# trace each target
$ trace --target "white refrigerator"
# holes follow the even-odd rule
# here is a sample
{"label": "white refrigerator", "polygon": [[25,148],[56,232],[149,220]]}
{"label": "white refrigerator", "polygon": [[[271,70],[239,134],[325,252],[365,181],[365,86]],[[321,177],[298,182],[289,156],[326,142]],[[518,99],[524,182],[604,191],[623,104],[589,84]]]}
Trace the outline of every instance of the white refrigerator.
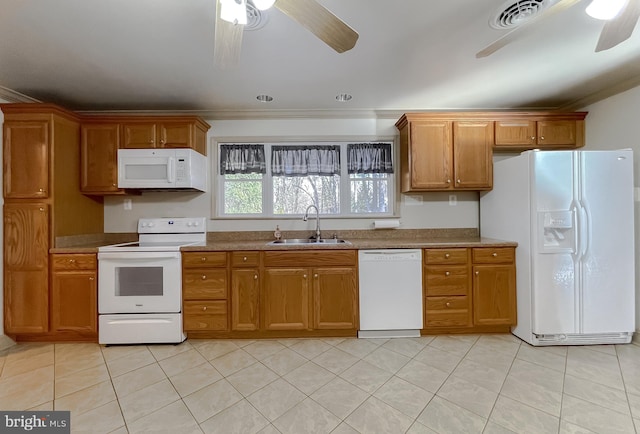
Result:
{"label": "white refrigerator", "polygon": [[494,163],[494,189],[480,195],[480,232],[481,236],[516,241],[517,303],[517,324],[511,332],[531,345],[571,345],[629,343],[635,327],[633,156],[631,149],[614,151],[527,151],[517,156]]}

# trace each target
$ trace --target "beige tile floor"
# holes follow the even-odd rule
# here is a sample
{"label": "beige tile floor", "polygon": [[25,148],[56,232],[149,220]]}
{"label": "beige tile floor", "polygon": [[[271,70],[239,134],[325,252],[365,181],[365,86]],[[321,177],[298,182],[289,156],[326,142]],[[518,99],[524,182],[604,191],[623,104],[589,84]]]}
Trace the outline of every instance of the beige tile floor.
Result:
{"label": "beige tile floor", "polygon": [[216,340],[191,340],[179,345],[100,346],[96,344],[20,344],[0,353],[0,410],[70,410],[72,432],[103,433],[292,433],[377,433],[633,433],[640,424],[640,345],[533,348],[510,335],[473,335],[371,340],[346,339]]}

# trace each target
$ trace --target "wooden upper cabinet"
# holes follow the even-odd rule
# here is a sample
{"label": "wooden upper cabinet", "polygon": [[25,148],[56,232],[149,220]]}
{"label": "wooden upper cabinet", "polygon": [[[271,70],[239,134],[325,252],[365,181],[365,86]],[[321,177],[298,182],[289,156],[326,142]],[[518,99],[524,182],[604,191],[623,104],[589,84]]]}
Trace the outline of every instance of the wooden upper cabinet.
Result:
{"label": "wooden upper cabinet", "polygon": [[122,142],[121,147],[125,149],[166,148],[191,148],[206,156],[206,132],[209,126],[201,120],[197,118],[186,118],[174,117],[170,119],[153,118],[149,119],[144,118],[133,120],[122,120]]}
{"label": "wooden upper cabinet", "polygon": [[[545,121],[537,121],[537,140],[539,145],[565,146],[574,147],[578,144],[579,129],[576,121],[564,120],[566,121],[556,120],[549,120]],[[584,143],[584,139],[581,136],[581,147]]]}
{"label": "wooden upper cabinet", "polygon": [[400,132],[400,141],[401,155],[400,162],[402,192],[462,190],[484,190],[492,188],[492,166],[493,122],[484,120],[458,120],[454,117],[420,114],[406,114],[396,124]]}
{"label": "wooden upper cabinet", "polygon": [[407,174],[408,182],[403,182],[403,191],[409,191],[419,189],[450,189],[453,175],[452,171],[453,153],[450,121],[417,121],[410,124],[408,141],[402,152],[406,154],[408,172]]}
{"label": "wooden upper cabinet", "polygon": [[531,149],[572,149],[584,146],[585,142],[585,122],[586,112],[564,113],[531,113],[527,116],[502,118],[495,121],[495,151],[521,151]]}
{"label": "wooden upper cabinet", "polygon": [[155,123],[141,122],[143,123],[126,123],[122,125],[123,139],[121,147],[125,149],[140,149],[161,147],[159,144],[159,139],[157,133],[157,127]]}
{"label": "wooden upper cabinet", "polygon": [[537,134],[535,121],[524,119],[509,119],[505,120],[499,120],[495,122],[495,147],[510,146],[526,146],[535,145]]}
{"label": "wooden upper cabinet", "polygon": [[124,194],[124,190],[118,188],[117,183],[118,174],[117,159],[117,153],[120,142],[120,125],[116,123],[98,124],[84,123],[81,128],[81,191],[86,194]]}
{"label": "wooden upper cabinet", "polygon": [[18,121],[6,120],[3,127],[4,139],[3,157],[4,161],[4,198],[48,198],[50,189],[49,182],[49,121]]}
{"label": "wooden upper cabinet", "polygon": [[453,123],[454,175],[454,185],[456,189],[465,189],[484,190],[492,188],[493,178],[492,145],[494,141],[494,124],[490,121],[461,121]]}

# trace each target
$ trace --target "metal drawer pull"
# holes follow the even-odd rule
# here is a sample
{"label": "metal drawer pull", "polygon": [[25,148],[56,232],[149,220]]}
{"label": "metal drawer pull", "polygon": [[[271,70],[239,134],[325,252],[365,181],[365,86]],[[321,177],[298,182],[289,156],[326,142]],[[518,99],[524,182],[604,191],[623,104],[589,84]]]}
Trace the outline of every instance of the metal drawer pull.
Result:
{"label": "metal drawer pull", "polygon": [[449,255],[451,254],[447,253],[443,256],[447,259],[451,256]]}
{"label": "metal drawer pull", "polygon": [[201,309],[204,311],[208,310],[207,309],[207,307],[205,306]]}
{"label": "metal drawer pull", "polygon": [[244,263],[245,262],[247,261],[247,257],[245,255],[243,258]]}
{"label": "metal drawer pull", "polygon": [[450,307],[451,305],[451,303],[450,302],[446,302],[445,305],[446,307]]}
{"label": "metal drawer pull", "polygon": [[449,276],[450,274],[450,273],[448,270],[446,273],[445,271],[445,276]]}
{"label": "metal drawer pull", "polygon": [[493,254],[492,252],[492,256],[494,257],[497,257],[498,255],[498,254],[494,252]]}
{"label": "metal drawer pull", "polygon": [[206,275],[202,275],[201,278],[202,280],[206,280]]}

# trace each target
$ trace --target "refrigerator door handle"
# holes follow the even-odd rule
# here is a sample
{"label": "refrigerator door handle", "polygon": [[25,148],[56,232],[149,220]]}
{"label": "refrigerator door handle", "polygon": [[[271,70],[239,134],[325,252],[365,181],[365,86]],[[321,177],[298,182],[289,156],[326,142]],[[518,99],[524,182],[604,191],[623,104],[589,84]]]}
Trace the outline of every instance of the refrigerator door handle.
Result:
{"label": "refrigerator door handle", "polygon": [[579,214],[580,216],[579,218],[578,233],[580,249],[580,257],[582,258],[586,256],[588,252],[589,248],[589,230],[590,216],[587,208],[583,202],[580,202]]}

